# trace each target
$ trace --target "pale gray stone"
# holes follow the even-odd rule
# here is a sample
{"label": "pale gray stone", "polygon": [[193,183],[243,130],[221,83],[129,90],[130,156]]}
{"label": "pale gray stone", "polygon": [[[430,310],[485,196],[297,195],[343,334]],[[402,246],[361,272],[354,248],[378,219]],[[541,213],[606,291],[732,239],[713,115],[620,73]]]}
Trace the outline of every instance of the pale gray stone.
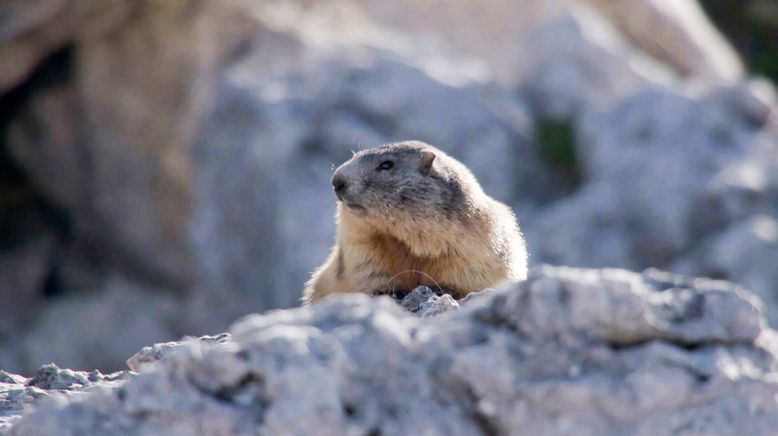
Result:
{"label": "pale gray stone", "polygon": [[[444,316],[419,319],[389,299],[350,294],[336,297],[313,306],[246,317],[230,327],[231,337],[218,341],[188,341],[129,381],[76,398],[62,397],[33,403],[35,408],[10,428],[13,435],[74,434],[326,434],[493,434],[582,435],[665,434],[682,431],[714,435],[740,434],[771,435],[778,423],[775,332],[766,327],[755,297],[728,282],[688,278],[655,270],[640,274],[619,270],[592,270],[543,266],[532,271],[526,283],[503,286]],[[80,385],[88,375],[59,371],[63,385]]]}

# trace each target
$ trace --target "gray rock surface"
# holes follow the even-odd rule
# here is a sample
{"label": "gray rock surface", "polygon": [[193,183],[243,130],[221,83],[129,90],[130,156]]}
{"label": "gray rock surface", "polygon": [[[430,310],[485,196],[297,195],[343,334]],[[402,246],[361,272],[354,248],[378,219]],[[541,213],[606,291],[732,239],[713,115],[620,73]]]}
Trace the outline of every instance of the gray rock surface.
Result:
{"label": "gray rock surface", "polygon": [[[531,262],[634,269],[661,267],[695,275],[709,274],[743,283],[765,298],[770,319],[776,321],[778,288],[769,263],[706,258],[705,247],[733,253],[748,247],[769,254],[773,244],[743,230],[757,217],[778,217],[776,95],[770,83],[742,78],[742,66],[699,13],[695,3],[540,0],[497,0],[488,8],[467,0],[440,2],[352,0],[328,3],[281,0],[277,2],[129,0],[96,1],[14,0],[0,5],[0,218],[8,231],[0,230],[0,299],[14,302],[0,305],[0,368],[29,373],[45,362],[115,371],[141,345],[224,330],[236,317],[261,310],[295,306],[309,273],[324,259],[334,237],[334,200],[328,184],[332,166],[348,158],[351,150],[393,140],[418,139],[433,143],[469,165],[490,195],[514,206],[530,245]],[[543,139],[547,123],[569,133],[570,139]],[[548,149],[561,145],[566,164],[549,158]],[[636,25],[628,11],[647,18]],[[737,230],[745,242],[726,235]],[[123,306],[142,316],[128,316]]]}
{"label": "gray rock surface", "polygon": [[658,58],[681,74],[700,76],[725,82],[739,79],[744,73],[742,64],[731,46],[711,24],[697,1],[633,0],[585,0],[613,22],[634,44],[652,56]]}
{"label": "gray rock surface", "polygon": [[[729,257],[744,251],[732,237],[727,238],[728,228],[760,216],[775,217],[778,204],[775,176],[778,172],[777,129],[754,118],[731,98],[731,92],[747,95],[746,91],[725,91],[695,96],[662,87],[649,87],[631,95],[608,109],[589,111],[576,120],[576,145],[587,183],[579,191],[547,207],[525,224],[530,250],[537,261],[593,267],[609,265],[635,269],[657,266],[695,275],[708,275],[740,282],[751,279],[750,288],[761,295],[777,295],[778,281],[755,278],[768,276],[775,268],[742,263],[714,270],[699,259],[700,254]],[[766,299],[771,320],[776,319],[771,297]],[[710,239],[717,239],[721,242],[711,251]],[[773,243],[769,237],[763,240],[768,251]]]}
{"label": "gray rock surface", "polygon": [[[33,407],[42,400],[47,399],[66,401],[80,397],[96,389],[109,389],[119,387],[134,375],[128,371],[121,371],[109,374],[102,374],[98,369],[90,372],[61,369],[52,363],[41,367],[32,377],[28,378],[0,370],[0,431],[7,431],[20,419],[23,412]],[[55,430],[52,434],[61,432]]]}
{"label": "gray rock surface", "polygon": [[149,366],[158,361],[169,356],[184,347],[190,342],[195,340],[203,344],[219,344],[228,342],[230,339],[230,333],[222,333],[222,334],[210,336],[204,336],[197,338],[186,338],[182,341],[159,343],[149,346],[144,347],[127,360],[127,365],[131,371],[139,372],[145,367]]}
{"label": "gray rock surface", "polygon": [[753,290],[765,302],[768,317],[773,325],[778,324],[778,295],[774,291],[778,282],[778,269],[775,264],[778,257],[778,219],[763,215],[759,215],[734,223],[723,232],[713,235],[707,240],[691,255],[681,260],[675,269],[681,271],[698,271],[707,276],[714,277],[728,277]]}
{"label": "gray rock surface", "polygon": [[399,304],[413,314],[421,318],[426,318],[444,313],[459,308],[459,303],[454,298],[447,294],[437,295],[433,290],[426,286],[419,286],[399,301]]}
{"label": "gray rock surface", "polygon": [[[478,434],[597,435],[620,434],[665,435],[681,433],[717,435],[744,434],[771,435],[778,424],[777,336],[766,325],[756,298],[729,282],[687,278],[655,270],[639,274],[617,269],[592,270],[543,266],[532,271],[527,282],[480,295],[457,311],[424,320],[410,314],[390,299],[348,294],[311,307],[248,316],[230,327],[231,337],[209,343],[189,341],[118,388],[100,390],[78,398],[67,397],[42,402],[10,429],[13,435],[77,434],[438,434]],[[57,380],[42,387],[66,389],[85,383],[89,375],[44,368],[29,388],[49,379],[49,370],[59,374]]]}

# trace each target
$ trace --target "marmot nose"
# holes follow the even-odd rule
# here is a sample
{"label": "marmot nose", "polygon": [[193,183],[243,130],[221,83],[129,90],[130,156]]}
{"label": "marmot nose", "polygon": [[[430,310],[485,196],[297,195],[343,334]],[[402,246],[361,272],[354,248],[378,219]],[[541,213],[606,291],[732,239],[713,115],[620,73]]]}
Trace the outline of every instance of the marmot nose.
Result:
{"label": "marmot nose", "polygon": [[346,190],[347,184],[345,177],[344,177],[340,174],[336,174],[332,179],[332,184],[336,193],[340,194],[341,193]]}

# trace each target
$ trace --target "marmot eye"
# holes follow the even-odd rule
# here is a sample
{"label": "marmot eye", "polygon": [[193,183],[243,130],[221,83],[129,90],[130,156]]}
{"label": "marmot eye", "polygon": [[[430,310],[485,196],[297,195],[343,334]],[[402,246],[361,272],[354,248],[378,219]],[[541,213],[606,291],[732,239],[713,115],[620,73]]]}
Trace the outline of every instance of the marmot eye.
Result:
{"label": "marmot eye", "polygon": [[389,170],[394,167],[394,162],[390,160],[386,160],[382,162],[381,162],[376,169],[376,170],[380,171],[385,170]]}

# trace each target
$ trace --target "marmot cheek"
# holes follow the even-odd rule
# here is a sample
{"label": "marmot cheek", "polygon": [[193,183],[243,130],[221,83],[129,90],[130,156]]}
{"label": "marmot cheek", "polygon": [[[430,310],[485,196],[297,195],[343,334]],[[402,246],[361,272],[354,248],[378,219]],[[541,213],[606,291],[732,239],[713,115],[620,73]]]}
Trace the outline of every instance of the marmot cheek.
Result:
{"label": "marmot cheek", "polygon": [[400,192],[397,199],[397,203],[398,203],[406,207],[411,206],[415,203],[415,201],[414,197],[410,195],[406,192]]}

